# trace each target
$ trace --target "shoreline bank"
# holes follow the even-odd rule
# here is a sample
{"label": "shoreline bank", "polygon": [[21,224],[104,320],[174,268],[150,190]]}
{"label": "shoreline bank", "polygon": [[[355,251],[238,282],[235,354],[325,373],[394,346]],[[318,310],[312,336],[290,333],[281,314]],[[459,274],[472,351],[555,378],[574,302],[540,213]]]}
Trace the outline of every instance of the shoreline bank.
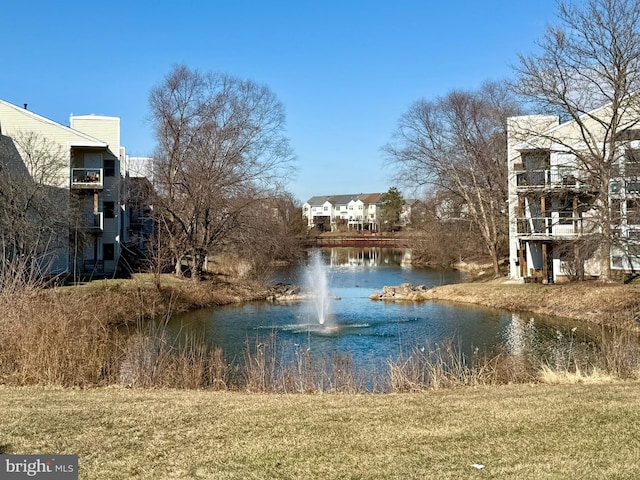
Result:
{"label": "shoreline bank", "polygon": [[528,284],[514,283],[502,279],[488,282],[450,284],[431,288],[423,288],[406,285],[395,287],[385,287],[385,291],[371,295],[372,300],[403,302],[409,301],[414,302],[437,301],[472,304],[496,309],[547,315],[588,322],[606,326],[624,327],[640,330],[640,285],[605,284],[594,282],[587,282],[557,285]]}
{"label": "shoreline bank", "polygon": [[[513,283],[503,278],[489,281],[459,283],[428,288],[417,286],[402,286],[384,287],[393,293],[385,296],[383,291],[372,295],[372,301],[419,302],[434,301],[471,304],[496,309],[547,315],[608,326],[621,326],[640,331],[640,285],[606,284],[595,282],[587,282],[553,285]],[[246,302],[286,300],[287,293],[299,293],[295,286],[265,285],[254,282],[223,281],[210,281],[194,282],[188,279],[179,279],[169,275],[163,276],[158,289],[152,275],[139,274],[128,280],[101,280],[79,287],[65,287],[37,293],[36,297],[45,305],[53,303],[72,303],[82,315],[87,314],[93,318],[97,316],[106,323],[130,323],[144,319],[162,317],[172,313]]]}

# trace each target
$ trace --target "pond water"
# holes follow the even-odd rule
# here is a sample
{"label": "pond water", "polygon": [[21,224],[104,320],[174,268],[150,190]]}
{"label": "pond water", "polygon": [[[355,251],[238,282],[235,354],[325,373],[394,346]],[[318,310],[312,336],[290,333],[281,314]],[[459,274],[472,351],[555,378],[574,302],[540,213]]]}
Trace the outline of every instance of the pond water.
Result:
{"label": "pond water", "polygon": [[[479,307],[432,302],[416,303],[388,303],[370,300],[369,296],[386,286],[410,283],[429,287],[464,281],[464,276],[459,272],[410,267],[410,250],[383,248],[329,248],[314,250],[310,256],[317,255],[322,265],[329,293],[324,325],[319,323],[317,311],[311,300],[287,304],[255,303],[206,309],[175,316],[168,324],[168,330],[177,336],[196,335],[212,346],[221,347],[228,362],[240,361],[246,349],[267,343],[278,345],[277,353],[286,359],[302,348],[317,357],[328,358],[348,353],[358,367],[378,369],[388,361],[405,357],[414,349],[432,348],[444,342],[451,342],[468,362],[477,353],[491,354],[499,350],[514,353],[535,350],[549,362],[558,365],[570,357],[587,356],[597,345],[587,327],[565,323],[557,319],[521,315]],[[304,285],[310,269],[309,264],[277,271],[273,281],[296,285]],[[312,294],[315,286],[306,289]]]}

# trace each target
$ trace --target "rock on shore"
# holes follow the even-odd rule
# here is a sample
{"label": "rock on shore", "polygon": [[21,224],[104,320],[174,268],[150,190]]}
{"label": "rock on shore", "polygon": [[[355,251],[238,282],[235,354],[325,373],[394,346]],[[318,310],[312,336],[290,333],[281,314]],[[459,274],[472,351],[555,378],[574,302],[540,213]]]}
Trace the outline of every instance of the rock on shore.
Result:
{"label": "rock on shore", "polygon": [[423,301],[427,299],[426,293],[429,289],[426,286],[422,285],[415,286],[409,283],[404,283],[399,286],[384,286],[382,292],[370,295],[370,299],[374,300],[391,301]]}
{"label": "rock on shore", "polygon": [[301,292],[300,287],[293,285],[278,283],[270,287],[266,300],[274,303],[281,302],[293,302],[302,300],[304,296]]}

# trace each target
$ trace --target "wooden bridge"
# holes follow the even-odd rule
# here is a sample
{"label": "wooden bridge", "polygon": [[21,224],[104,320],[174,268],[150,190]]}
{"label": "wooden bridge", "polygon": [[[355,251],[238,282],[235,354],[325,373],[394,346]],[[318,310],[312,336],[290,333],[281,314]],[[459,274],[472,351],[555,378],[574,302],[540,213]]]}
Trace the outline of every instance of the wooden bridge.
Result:
{"label": "wooden bridge", "polygon": [[308,238],[305,243],[309,247],[393,247],[402,248],[408,245],[408,238],[377,236],[367,235],[365,236],[319,236]]}

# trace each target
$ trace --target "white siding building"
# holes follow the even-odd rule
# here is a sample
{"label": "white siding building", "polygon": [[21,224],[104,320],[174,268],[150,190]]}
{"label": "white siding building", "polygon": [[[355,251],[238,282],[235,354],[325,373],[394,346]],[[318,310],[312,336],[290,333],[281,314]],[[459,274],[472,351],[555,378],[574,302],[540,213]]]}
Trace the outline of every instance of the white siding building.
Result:
{"label": "white siding building", "polygon": [[308,228],[317,228],[322,231],[335,231],[342,227],[355,230],[367,230],[374,231],[379,229],[378,217],[380,200],[383,193],[374,193],[372,194],[355,194],[324,196],[318,196],[310,198],[303,206],[303,215],[307,221]]}
{"label": "white siding building", "polygon": [[69,230],[63,237],[50,273],[58,274],[75,272],[96,275],[111,274],[116,271],[120,251],[121,233],[120,219],[121,209],[120,193],[122,160],[126,153],[120,144],[120,119],[115,117],[97,116],[71,116],[69,127],[60,124],[16,105],[0,100],[0,134],[14,143],[22,159],[27,152],[21,151],[18,140],[22,135],[30,134],[46,140],[49,144],[57,147],[66,161],[53,185],[66,190],[66,204],[61,206],[61,210],[67,210],[73,205],[78,211],[76,225],[70,225],[71,230],[77,229],[83,233],[84,243],[70,247],[75,232]]}
{"label": "white siding building", "polygon": [[[585,168],[579,168],[575,152],[587,151],[576,121],[560,123],[558,117],[545,115],[511,117],[508,121],[508,179],[510,268],[510,278],[519,280],[551,283],[565,280],[576,274],[575,269],[579,268],[584,277],[600,277],[602,265],[609,261],[611,271],[628,272],[640,270],[640,183],[637,179],[640,174],[640,130],[633,126],[638,122],[632,119],[621,129],[623,133],[615,144],[615,159],[610,168],[609,185],[605,193],[598,189],[597,182]],[[600,131],[601,125],[606,125],[610,109],[606,106],[588,113],[584,120],[593,132]],[[609,239],[602,236],[602,224],[609,221],[613,234]],[[605,249],[600,248],[605,241],[612,241],[609,260],[603,257]],[[593,246],[591,251],[579,250],[585,244]],[[609,212],[605,218],[599,213],[604,210]],[[594,139],[602,143],[602,138]]]}

